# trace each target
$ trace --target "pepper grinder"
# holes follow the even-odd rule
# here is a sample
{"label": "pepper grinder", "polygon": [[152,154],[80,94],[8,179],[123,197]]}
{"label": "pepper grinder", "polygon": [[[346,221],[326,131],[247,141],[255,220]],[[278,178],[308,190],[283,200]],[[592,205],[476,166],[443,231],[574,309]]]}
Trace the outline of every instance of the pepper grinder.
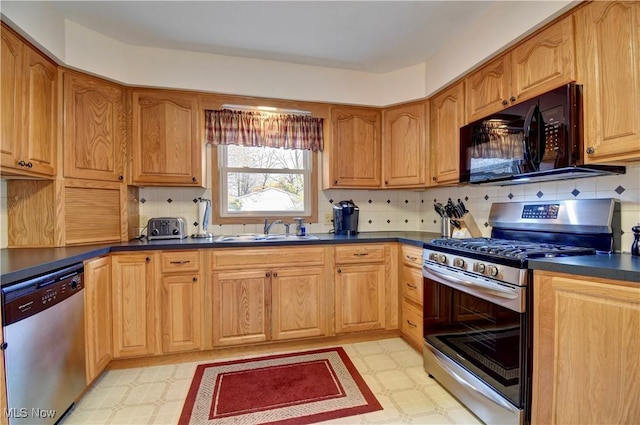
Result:
{"label": "pepper grinder", "polygon": [[636,256],[640,256],[640,225],[639,225],[632,227],[632,229],[631,229],[634,234],[634,240],[631,247],[631,255]]}

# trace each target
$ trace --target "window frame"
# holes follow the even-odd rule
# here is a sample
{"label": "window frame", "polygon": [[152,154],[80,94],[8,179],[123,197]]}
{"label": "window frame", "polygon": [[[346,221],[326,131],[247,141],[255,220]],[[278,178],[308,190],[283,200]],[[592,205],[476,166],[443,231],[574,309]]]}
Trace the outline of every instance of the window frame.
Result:
{"label": "window frame", "polygon": [[267,211],[257,212],[247,212],[233,216],[227,216],[222,214],[222,210],[224,203],[221,197],[226,195],[226,189],[223,193],[221,184],[222,180],[221,174],[223,171],[220,151],[225,148],[221,146],[213,146],[211,150],[212,177],[212,224],[257,224],[264,223],[265,218],[272,220],[278,219],[288,223],[293,221],[293,217],[303,217],[307,223],[317,223],[318,217],[318,152],[310,152],[309,159],[309,177],[310,181],[309,194],[309,215],[304,215],[299,213],[283,214],[276,212],[271,213]]}

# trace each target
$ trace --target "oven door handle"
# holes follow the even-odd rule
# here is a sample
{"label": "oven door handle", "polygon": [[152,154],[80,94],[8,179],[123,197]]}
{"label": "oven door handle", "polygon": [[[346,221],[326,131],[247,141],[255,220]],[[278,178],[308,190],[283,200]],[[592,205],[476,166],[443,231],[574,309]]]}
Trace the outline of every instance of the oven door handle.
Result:
{"label": "oven door handle", "polygon": [[509,288],[503,288],[496,284],[492,284],[487,282],[480,282],[464,279],[446,274],[445,274],[440,270],[435,269],[426,263],[423,268],[425,273],[430,273],[431,275],[445,280],[451,282],[466,286],[480,289],[491,293],[502,298],[513,299],[518,298],[518,294]]}

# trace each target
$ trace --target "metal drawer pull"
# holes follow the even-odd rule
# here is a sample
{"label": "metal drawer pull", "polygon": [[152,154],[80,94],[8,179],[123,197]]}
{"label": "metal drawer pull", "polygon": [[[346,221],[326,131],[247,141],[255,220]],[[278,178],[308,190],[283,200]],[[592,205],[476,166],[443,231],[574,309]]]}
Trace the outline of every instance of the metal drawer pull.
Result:
{"label": "metal drawer pull", "polygon": [[406,258],[410,260],[411,261],[415,261],[419,258],[417,257],[406,255]]}
{"label": "metal drawer pull", "polygon": [[409,320],[406,320],[407,324],[412,327],[415,328],[417,328],[417,324],[414,323]]}
{"label": "metal drawer pull", "polygon": [[368,253],[355,253],[352,255],[360,257],[364,256],[368,256],[370,254]]}
{"label": "metal drawer pull", "polygon": [[190,260],[182,260],[178,261],[170,261],[170,264],[186,264],[190,263]]}
{"label": "metal drawer pull", "polygon": [[417,290],[419,288],[415,285],[410,283],[406,283],[406,284],[409,288]]}

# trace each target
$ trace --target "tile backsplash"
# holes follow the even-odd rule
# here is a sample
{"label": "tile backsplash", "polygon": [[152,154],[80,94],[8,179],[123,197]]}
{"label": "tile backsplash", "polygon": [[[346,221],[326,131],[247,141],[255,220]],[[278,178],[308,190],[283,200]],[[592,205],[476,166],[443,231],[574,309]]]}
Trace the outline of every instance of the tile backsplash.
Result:
{"label": "tile backsplash", "polygon": [[[420,231],[440,232],[439,218],[433,208],[434,201],[445,203],[449,197],[455,201],[459,198],[464,201],[484,236],[489,236],[491,229],[487,222],[491,204],[495,202],[536,201],[549,201],[563,199],[616,198],[621,201],[621,217],[623,233],[621,242],[622,250],[629,252],[633,238],[630,228],[640,222],[640,165],[627,166],[627,174],[619,176],[609,176],[511,186],[478,186],[470,185],[436,188],[419,191],[403,190],[319,190],[319,223],[309,223],[307,229],[308,233],[325,233],[333,229],[332,225],[324,223],[325,214],[331,214],[333,203],[342,200],[353,200],[360,208],[359,231]],[[197,232],[197,204],[193,201],[199,197],[212,198],[211,188],[139,188],[140,232],[151,217],[180,216],[186,220],[188,234]],[[230,225],[219,225],[211,223],[208,230],[214,234],[261,233],[262,224]],[[0,181],[0,244],[4,249],[7,245],[7,216],[6,181]],[[206,182],[212,181],[209,175]]]}

